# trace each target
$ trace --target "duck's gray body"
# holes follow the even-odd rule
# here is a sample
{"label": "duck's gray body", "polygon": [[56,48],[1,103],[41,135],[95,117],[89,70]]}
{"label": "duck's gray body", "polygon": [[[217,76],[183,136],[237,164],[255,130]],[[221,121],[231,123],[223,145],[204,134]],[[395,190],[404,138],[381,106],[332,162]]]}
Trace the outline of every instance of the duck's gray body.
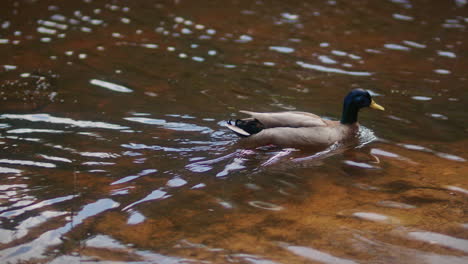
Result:
{"label": "duck's gray body", "polygon": [[[262,113],[247,111],[239,111],[241,112],[250,115],[252,120],[257,120],[265,127],[259,132],[254,134],[250,134],[246,131],[245,137],[244,141],[258,145],[263,145],[272,144],[280,146],[326,146],[342,140],[357,132],[359,125],[356,123],[348,125],[344,125],[337,121],[325,120],[314,114],[305,112],[289,112],[267,113]],[[235,132],[232,125],[227,126]]]}

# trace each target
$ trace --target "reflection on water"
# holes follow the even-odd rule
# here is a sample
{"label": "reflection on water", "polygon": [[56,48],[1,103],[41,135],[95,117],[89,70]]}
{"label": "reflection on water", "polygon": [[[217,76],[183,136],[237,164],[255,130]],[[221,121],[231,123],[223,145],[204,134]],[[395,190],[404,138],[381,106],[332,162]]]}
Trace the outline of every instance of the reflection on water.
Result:
{"label": "reflection on water", "polygon": [[[0,233],[0,258],[3,263],[56,263],[73,262],[128,263],[378,263],[468,263],[466,207],[468,199],[466,122],[467,40],[468,14],[466,1],[433,2],[419,0],[290,2],[232,0],[228,2],[87,0],[67,2],[57,1],[7,1],[0,11]],[[340,142],[318,152],[269,146],[245,150],[223,125],[239,110],[275,111],[290,110],[310,111],[330,119],[338,120],[344,93],[355,88],[368,89],[386,109],[385,113],[363,110],[360,114],[361,129],[356,141],[345,145]]]}

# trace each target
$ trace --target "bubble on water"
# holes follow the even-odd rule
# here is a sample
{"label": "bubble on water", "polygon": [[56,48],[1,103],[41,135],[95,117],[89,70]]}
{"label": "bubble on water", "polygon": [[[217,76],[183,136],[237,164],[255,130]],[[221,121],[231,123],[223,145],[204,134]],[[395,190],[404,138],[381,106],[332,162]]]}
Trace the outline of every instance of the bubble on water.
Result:
{"label": "bubble on water", "polygon": [[112,32],[112,37],[117,38],[122,38],[123,37],[121,33],[115,32],[113,34]]}
{"label": "bubble on water", "polygon": [[193,32],[191,30],[187,28],[183,28],[181,31],[182,34],[190,34]]}
{"label": "bubble on water", "polygon": [[412,96],[411,98],[415,100],[422,101],[428,101],[433,99],[431,97],[423,96]]}
{"label": "bubble on water", "polygon": [[444,69],[438,69],[434,70],[435,73],[443,75],[446,75],[452,73],[448,70]]}
{"label": "bubble on water", "polygon": [[282,18],[287,19],[285,20],[295,21],[299,19],[299,15],[295,14],[287,13],[283,13],[281,14]]}
{"label": "bubble on water", "polygon": [[147,48],[154,49],[158,48],[158,45],[157,44],[153,44],[149,43],[147,44],[143,44],[140,46]]}
{"label": "bubble on water", "polygon": [[243,43],[249,42],[253,40],[253,38],[251,36],[247,35],[243,34],[245,35],[241,35],[237,41]]}
{"label": "bubble on water", "polygon": [[320,47],[329,47],[330,45],[330,44],[326,42],[322,42],[321,44],[320,42]]}
{"label": "bubble on water", "polygon": [[5,21],[1,24],[1,28],[4,29],[6,29],[10,27],[11,23],[10,21]]}
{"label": "bubble on water", "polygon": [[184,21],[185,20],[181,17],[175,17],[174,20],[174,22],[179,23],[183,23]]}
{"label": "bubble on water", "polygon": [[187,182],[187,181],[177,176],[175,176],[175,177],[169,180],[166,184],[168,187],[174,187],[172,188],[179,187],[180,187],[188,183]]}
{"label": "bubble on water", "polygon": [[93,25],[101,25],[103,22],[103,20],[97,19],[92,19],[88,22],[91,23]]}
{"label": "bubble on water", "polygon": [[61,22],[65,22],[66,21],[66,17],[60,14],[55,14],[51,16],[50,19]]}
{"label": "bubble on water", "polygon": [[81,27],[81,31],[87,33],[88,33],[92,32],[92,29],[88,27]]}
{"label": "bubble on water", "polygon": [[207,34],[212,35],[216,34],[216,30],[212,29],[207,29],[206,32]]}

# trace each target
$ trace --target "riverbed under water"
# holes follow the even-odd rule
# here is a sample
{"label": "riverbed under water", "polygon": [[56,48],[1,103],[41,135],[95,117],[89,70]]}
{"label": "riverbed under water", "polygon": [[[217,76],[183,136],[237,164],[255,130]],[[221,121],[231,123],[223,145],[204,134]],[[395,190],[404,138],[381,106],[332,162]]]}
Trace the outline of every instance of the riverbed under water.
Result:
{"label": "riverbed under water", "polygon": [[[15,0],[6,0],[0,11],[0,258],[2,263],[361,263],[468,263],[468,131],[467,93],[468,64],[468,4],[464,1],[395,0],[385,1],[253,1],[241,0],[231,1]],[[244,150],[237,144],[239,139],[224,127],[226,120],[243,116],[237,110],[271,111],[304,110],[335,120],[340,118],[343,96],[354,87],[369,90],[377,102],[387,108],[384,112],[365,109],[360,112],[361,129],[358,144],[346,148],[337,144],[319,153],[296,149],[283,149],[272,146]]]}

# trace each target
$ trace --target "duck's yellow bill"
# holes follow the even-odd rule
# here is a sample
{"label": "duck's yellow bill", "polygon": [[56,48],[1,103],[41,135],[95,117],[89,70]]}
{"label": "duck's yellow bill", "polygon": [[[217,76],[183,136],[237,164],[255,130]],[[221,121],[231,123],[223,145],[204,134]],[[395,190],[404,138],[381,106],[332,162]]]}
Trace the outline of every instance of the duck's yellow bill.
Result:
{"label": "duck's yellow bill", "polygon": [[374,100],[372,100],[370,106],[371,108],[384,111],[385,109],[385,108],[376,103]]}

